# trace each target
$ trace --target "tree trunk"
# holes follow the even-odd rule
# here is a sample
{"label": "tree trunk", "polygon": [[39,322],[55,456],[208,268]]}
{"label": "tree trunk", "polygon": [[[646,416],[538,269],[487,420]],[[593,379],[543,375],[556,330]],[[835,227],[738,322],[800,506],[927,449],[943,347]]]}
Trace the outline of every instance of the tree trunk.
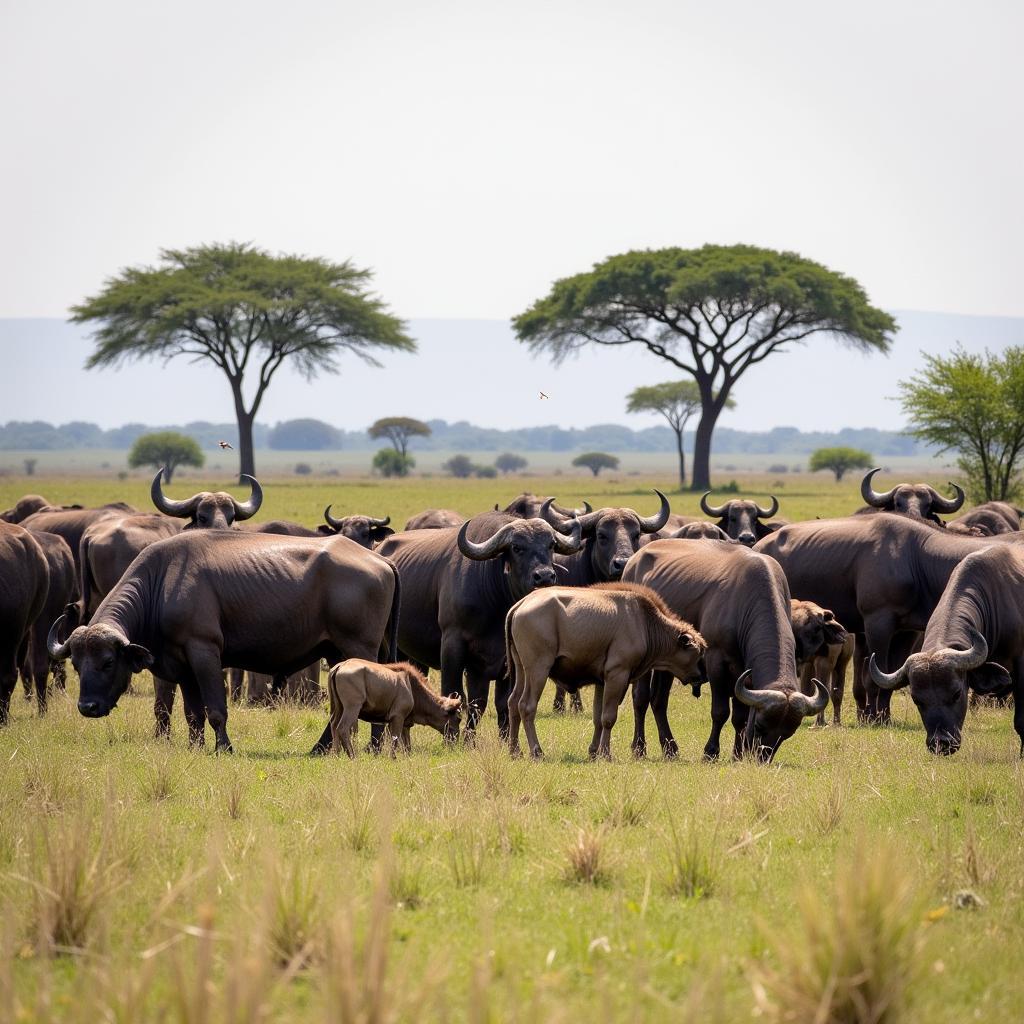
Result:
{"label": "tree trunk", "polygon": [[251,411],[246,409],[241,389],[241,378],[231,380],[234,403],[239,434],[239,473],[255,477],[255,469],[253,435],[253,427],[255,416],[255,409]]}
{"label": "tree trunk", "polygon": [[681,428],[675,431],[677,440],[677,447],[679,467],[679,483],[680,491],[685,490],[686,483],[685,478],[685,461],[683,443],[683,429]]}

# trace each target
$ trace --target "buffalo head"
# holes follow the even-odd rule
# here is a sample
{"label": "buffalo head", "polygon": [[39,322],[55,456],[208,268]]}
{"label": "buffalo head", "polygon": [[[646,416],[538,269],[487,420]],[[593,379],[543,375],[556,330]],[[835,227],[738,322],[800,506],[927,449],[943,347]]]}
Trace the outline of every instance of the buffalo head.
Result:
{"label": "buffalo head", "polygon": [[[503,559],[511,591],[516,601],[536,588],[553,585],[556,581],[556,572],[553,562],[554,553],[571,554],[579,550],[581,543],[581,529],[578,519],[570,520],[571,525],[563,532],[541,518],[515,519],[502,525],[486,539],[480,542],[469,541],[468,532],[475,520],[470,520],[461,527],[458,536],[458,548],[465,557],[477,561],[483,561],[499,557]],[[552,498],[543,504],[546,511]]]}
{"label": "buffalo head", "polygon": [[833,612],[809,601],[791,600],[793,630],[796,648],[796,659],[799,664],[816,655],[824,647],[835,644],[841,644],[846,641],[847,633],[835,618]]}
{"label": "buffalo head", "polygon": [[868,506],[883,511],[890,511],[910,517],[940,523],[939,514],[950,514],[959,510],[965,501],[965,493],[957,484],[949,483],[954,492],[954,498],[944,498],[933,488],[925,484],[899,484],[887,492],[875,492],[872,486],[873,477],[881,468],[875,468],[866,474],[861,483],[861,496]]}
{"label": "buffalo head", "polygon": [[666,525],[671,511],[669,503],[664,494],[654,489],[660,500],[660,511],[647,518],[629,508],[607,508],[586,512],[581,515],[568,515],[551,501],[545,502],[542,508],[543,517],[557,529],[563,532],[574,516],[579,525],[597,579],[604,581],[616,581],[620,579],[624,568],[629,559],[639,548],[641,535],[656,533]]}
{"label": "buffalo head", "polygon": [[700,508],[709,517],[719,519],[718,525],[730,538],[750,547],[773,530],[761,521],[772,517],[778,512],[779,504],[775,495],[771,496],[771,508],[763,509],[755,502],[736,499],[729,501],[718,507],[710,506],[707,501],[710,490],[701,497]]}
{"label": "buffalo head", "polygon": [[684,525],[671,535],[671,539],[705,539],[720,540],[732,543],[732,538],[717,524],[709,522],[691,522]]}
{"label": "buffalo head", "polygon": [[246,474],[241,474],[241,479],[248,481],[251,491],[249,499],[242,503],[226,492],[200,492],[185,500],[179,501],[169,499],[162,493],[161,480],[163,472],[162,468],[155,476],[151,488],[152,500],[157,510],[166,515],[190,520],[185,528],[220,529],[230,528],[233,524],[251,518],[261,507],[263,496],[262,488],[256,479]]}
{"label": "buffalo head", "polygon": [[972,629],[970,633],[970,645],[965,651],[950,647],[928,652],[923,651],[911,655],[899,669],[892,673],[885,673],[878,666],[873,653],[869,663],[870,677],[880,689],[895,689],[909,684],[911,696],[919,711],[926,731],[926,742],[929,750],[935,753],[949,755],[956,753],[961,743],[962,729],[968,707],[968,686],[980,694],[996,693],[1010,684],[1010,677],[1006,669],[996,663],[987,661],[988,644],[980,633]]}
{"label": "buffalo head", "polygon": [[357,515],[336,518],[331,515],[332,506],[328,505],[324,512],[325,526],[318,527],[318,532],[322,534],[343,536],[368,549],[372,549],[375,544],[380,543],[395,532],[389,527],[390,517],[379,518]]}
{"label": "buffalo head", "polygon": [[752,673],[748,668],[737,680],[734,691],[736,700],[750,708],[742,737],[742,749],[764,762],[770,762],[782,743],[796,732],[803,718],[817,716],[828,705],[829,695],[827,688],[817,679],[813,680],[816,692],[813,698],[797,690],[769,688],[749,689],[745,683]]}
{"label": "buffalo head", "polygon": [[60,642],[58,638],[66,617],[61,616],[51,627],[47,640],[47,647],[51,658],[58,661],[70,656],[73,665],[80,678],[79,711],[83,716],[92,718],[108,716],[129,685],[132,675],[153,665],[153,656],[146,648],[129,642],[117,629],[105,624],[76,627],[66,641]]}

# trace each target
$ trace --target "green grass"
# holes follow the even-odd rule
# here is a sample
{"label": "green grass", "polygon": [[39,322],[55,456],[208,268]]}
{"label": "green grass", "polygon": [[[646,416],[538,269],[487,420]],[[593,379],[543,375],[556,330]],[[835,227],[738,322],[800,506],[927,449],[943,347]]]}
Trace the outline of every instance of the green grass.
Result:
{"label": "green grass", "polygon": [[[669,710],[681,757],[673,762],[629,758],[632,711],[627,700],[614,733],[612,763],[589,763],[590,716],[551,716],[549,689],[537,720],[546,760],[508,759],[488,714],[475,747],[446,748],[435,732],[415,728],[410,757],[305,758],[326,720],[326,709],[231,707],[232,756],[190,752],[181,711],[176,709],[171,743],[153,739],[151,679],[143,674],[110,719],[87,722],[74,709],[75,676],[44,720],[16,693],[10,726],[0,734],[0,1021],[236,1021],[537,1020],[682,1021],[805,1020],[825,990],[832,993],[822,1020],[856,1021],[857,999],[891,1007],[879,1020],[1017,1020],[1024,997],[1024,776],[1008,709],[972,711],[960,753],[946,760],[928,755],[915,708],[897,693],[892,728],[800,729],[771,765],[699,761],[709,727],[709,702],[677,687]],[[520,490],[558,491],[557,478],[516,480],[268,483],[267,514],[313,522],[326,501],[405,516],[429,505],[477,511]],[[808,478],[780,494],[782,516],[845,512],[856,505],[856,482],[838,487]],[[43,479],[31,486],[56,501],[126,499],[146,508],[143,482]],[[595,485],[573,479],[563,501],[635,502],[647,510],[652,479]],[[0,480],[2,506],[25,491],[24,481]]]}

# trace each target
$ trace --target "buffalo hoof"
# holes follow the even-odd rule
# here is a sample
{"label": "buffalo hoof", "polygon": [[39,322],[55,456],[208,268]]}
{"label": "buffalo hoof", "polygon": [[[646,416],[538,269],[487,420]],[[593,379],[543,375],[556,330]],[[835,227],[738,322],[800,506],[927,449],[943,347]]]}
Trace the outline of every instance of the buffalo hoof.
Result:
{"label": "buffalo hoof", "polygon": [[539,761],[543,759],[544,755],[542,748],[538,746],[531,750],[531,758],[535,761]]}
{"label": "buffalo hoof", "polygon": [[673,760],[678,759],[679,753],[678,743],[673,739],[662,744],[662,751],[663,755],[666,760]]}
{"label": "buffalo hoof", "polygon": [[631,745],[631,750],[634,758],[639,759],[645,758],[647,754],[646,741],[634,741]]}
{"label": "buffalo hoof", "polygon": [[565,714],[566,708],[564,698],[558,698],[556,697],[552,706],[552,712],[557,715]]}
{"label": "buffalo hoof", "polygon": [[578,693],[572,695],[570,705],[571,712],[575,714],[582,714],[584,710],[582,700]]}
{"label": "buffalo hoof", "polygon": [[316,757],[323,756],[329,753],[331,748],[327,746],[317,743],[312,747],[307,756],[312,757]]}
{"label": "buffalo hoof", "polygon": [[706,746],[703,752],[702,759],[706,762],[715,762],[718,760],[720,751],[718,747],[712,747]]}

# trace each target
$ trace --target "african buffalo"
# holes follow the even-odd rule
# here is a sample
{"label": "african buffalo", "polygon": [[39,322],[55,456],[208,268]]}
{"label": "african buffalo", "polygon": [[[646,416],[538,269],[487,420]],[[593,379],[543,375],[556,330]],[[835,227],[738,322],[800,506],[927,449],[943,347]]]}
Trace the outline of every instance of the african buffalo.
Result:
{"label": "african buffalo", "polygon": [[[494,507],[494,511],[524,519],[542,517],[542,510],[547,499],[527,492],[523,492],[510,502],[504,509],[499,509],[497,502]],[[584,501],[582,509],[565,509],[552,503],[548,506],[564,517],[570,517],[574,515],[583,515],[592,511],[589,502]]]}
{"label": "african buffalo", "polygon": [[63,538],[71,551],[75,562],[76,574],[81,573],[80,556],[80,545],[82,537],[87,528],[100,519],[119,518],[125,515],[137,514],[138,510],[124,503],[116,502],[96,508],[84,508],[76,507],[56,509],[47,508],[35,513],[23,520],[21,525],[33,532],[45,532],[55,534]]}
{"label": "african buffalo", "polygon": [[860,509],[857,513],[865,513],[872,510],[894,512],[907,517],[931,521],[939,525],[945,525],[938,514],[950,514],[959,510],[965,501],[965,492],[957,485],[950,481],[950,486],[954,491],[954,498],[944,498],[931,486],[924,484],[899,484],[885,492],[875,492],[872,483],[873,477],[881,468],[874,468],[867,473],[861,482],[861,495],[867,507]]}
{"label": "african buffalo", "polygon": [[[686,543],[663,539],[642,547],[628,562],[622,580],[651,587],[678,618],[693,623],[707,642],[706,673],[712,692],[712,730],[703,752],[706,759],[718,758],[721,731],[731,711],[735,730],[734,757],[748,750],[760,759],[771,760],[784,740],[793,734],[804,717],[817,715],[829,701],[827,689],[815,679],[816,696],[802,694],[797,676],[789,590],[784,574],[776,562],[743,546],[718,542]],[[635,719],[634,752],[641,756],[646,750],[644,722],[648,705],[653,707],[663,750],[670,757],[678,750],[668,725],[667,710],[671,676],[655,671],[649,687],[640,679],[633,689]]]}
{"label": "african buffalo", "polygon": [[[801,682],[801,689],[807,693],[814,693],[812,679],[816,677],[825,683],[829,691],[833,707],[833,723],[838,726],[840,721],[846,670],[854,652],[854,635],[848,633],[836,619],[831,611],[809,601],[791,600],[791,613],[796,650],[797,669]],[[823,709],[817,720],[817,726],[825,726]]]}
{"label": "african buffalo", "polygon": [[34,685],[39,715],[45,713],[47,706],[47,684],[51,667],[58,686],[63,689],[65,684],[65,667],[63,661],[51,664],[46,642],[48,628],[64,611],[66,607],[78,600],[78,586],[72,554],[65,541],[59,536],[40,531],[31,533],[47,561],[47,594],[43,607],[32,626],[27,654],[20,667],[27,697],[30,686]]}
{"label": "african buffalo", "polygon": [[542,518],[522,519],[501,512],[481,514],[457,529],[411,531],[388,538],[378,551],[396,563],[402,582],[402,607],[399,626],[399,648],[407,659],[441,670],[441,693],[464,695],[463,674],[468,684],[467,730],[472,730],[485,709],[491,680],[498,680],[496,703],[500,728],[504,731],[507,721],[507,678],[504,661],[504,618],[513,603],[536,588],[550,586],[557,581],[553,560],[555,553],[572,554],[580,548],[580,525],[574,520],[565,535]]}
{"label": "african buffalo", "polygon": [[991,536],[1021,530],[1021,517],[1024,512],[1007,502],[991,501],[974,507],[962,515],[946,524],[950,531],[974,535]]}
{"label": "african buffalo", "polygon": [[396,532],[389,527],[390,516],[379,518],[361,515],[351,515],[339,518],[331,516],[331,504],[324,511],[325,526],[319,527],[319,531],[328,535],[339,534],[352,540],[366,548],[374,548]]}
{"label": "african buffalo", "polygon": [[1012,687],[1014,702],[1014,727],[1021,741],[1021,756],[1024,756],[1024,549],[993,546],[968,554],[959,562],[927,623],[920,652],[911,654],[894,673],[882,672],[873,654],[868,667],[874,683],[886,692],[909,683],[911,696],[925,725],[928,750],[949,756],[959,750],[968,702],[968,687],[983,695]]}
{"label": "african buffalo", "polygon": [[48,592],[48,565],[43,550],[32,533],[18,525],[0,522],[0,726],[8,722],[11,696],[16,686],[19,668],[26,658],[32,625],[44,610]]}
{"label": "african buffalo", "polygon": [[701,496],[700,507],[706,516],[719,520],[717,524],[730,538],[749,547],[775,530],[778,525],[762,522],[778,513],[779,503],[774,495],[770,496],[772,503],[770,509],[762,509],[756,502],[737,499],[733,499],[717,507],[710,506],[707,501],[710,490]]}
{"label": "african buffalo", "polygon": [[594,732],[590,747],[591,756],[611,757],[610,736],[623,698],[631,681],[656,669],[685,681],[700,679],[697,665],[705,650],[704,641],[694,628],[671,613],[659,596],[647,587],[614,581],[581,588],[559,586],[533,592],[516,603],[507,614],[505,626],[507,660],[512,690],[509,699],[509,739],[512,756],[519,754],[518,734],[521,719],[533,758],[543,756],[534,725],[540,695],[549,677],[573,691],[584,685],[595,685]]}
{"label": "african buffalo", "polygon": [[412,725],[426,725],[438,730],[448,743],[458,739],[462,707],[461,698],[441,696],[431,689],[424,675],[414,666],[406,662],[380,664],[360,659],[350,659],[331,669],[328,682],[333,750],[336,754],[343,748],[351,759],[355,756],[352,735],[359,720],[386,725],[392,737],[392,756],[400,744],[405,751],[411,750],[409,732]]}
{"label": "african buffalo", "polygon": [[218,749],[230,749],[223,670],[224,666],[289,674],[323,656],[332,664],[350,657],[377,658],[388,631],[387,656],[393,661],[400,586],[396,570],[387,560],[343,538],[320,539],[283,537],[228,530],[188,531],[146,547],[100,605],[88,626],[78,626],[63,643],[57,639],[63,620],[53,624],[48,641],[52,658],[71,657],[81,681],[79,712],[86,717],[108,716],[128,686],[132,673],[145,669],[181,684],[192,743],[203,744],[203,711],[216,733]]}
{"label": "african buffalo", "polygon": [[411,517],[404,526],[405,531],[428,529],[440,529],[460,526],[466,521],[466,517],[451,509],[428,509]]}
{"label": "african buffalo", "polygon": [[[970,553],[984,546],[1011,543],[1024,534],[1008,534],[992,538],[960,537],[908,516],[880,514],[869,516],[807,521],[789,525],[757,543],[755,550],[772,557],[782,566],[794,597],[829,608],[846,629],[858,635],[858,664],[873,651],[886,672],[903,662],[911,650],[915,634],[923,631],[956,565]],[[873,720],[888,721],[889,692],[872,693],[861,715]]]}
{"label": "african buffalo", "polygon": [[165,470],[161,469],[156,473],[151,486],[151,498],[158,511],[167,516],[189,520],[184,529],[228,529],[235,523],[249,519],[258,512],[263,500],[262,488],[256,479],[246,474],[240,474],[241,479],[248,481],[251,490],[250,497],[246,502],[240,502],[226,492],[200,492],[187,499],[179,501],[168,499],[163,493],[160,481]]}
{"label": "african buffalo", "polygon": [[737,543],[717,524],[702,520],[689,523],[682,526],[670,535],[670,539],[698,539],[719,540],[731,543]]}
{"label": "african buffalo", "polygon": [[49,501],[42,496],[30,494],[19,499],[11,509],[0,512],[0,521],[16,524],[20,523],[29,516],[41,510],[53,507]]}

